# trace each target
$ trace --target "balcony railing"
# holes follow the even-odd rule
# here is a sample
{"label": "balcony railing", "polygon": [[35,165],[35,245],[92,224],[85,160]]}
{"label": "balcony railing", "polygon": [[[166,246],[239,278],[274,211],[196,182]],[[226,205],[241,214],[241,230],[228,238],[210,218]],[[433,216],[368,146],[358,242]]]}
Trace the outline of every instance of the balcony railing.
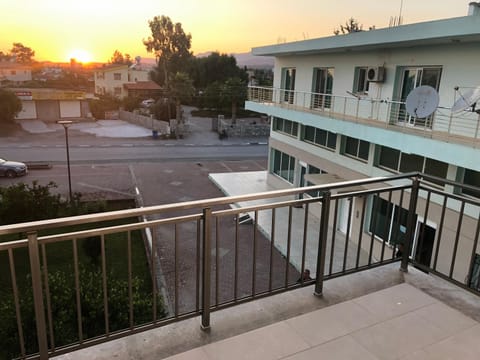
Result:
{"label": "balcony railing", "polygon": [[466,111],[458,113],[452,113],[449,108],[439,107],[432,115],[423,119],[412,117],[406,112],[405,103],[398,101],[373,99],[365,95],[348,95],[344,96],[273,88],[250,86],[247,100],[268,105],[274,104],[279,107],[300,111],[306,111],[318,114],[326,117],[367,124],[372,126],[388,128],[392,130],[408,132],[426,137],[466,144],[473,147],[479,147],[480,127],[480,116],[476,112]]}
{"label": "balcony railing", "polygon": [[[7,356],[32,357],[41,359],[199,315],[203,329],[210,327],[210,312],[247,301],[312,284],[317,295],[322,294],[324,280],[399,261],[399,269],[406,271],[409,263],[480,295],[479,222],[480,202],[475,198],[452,194],[434,188],[426,175],[411,173],[385,178],[375,178],[231,197],[227,197],[2,226],[0,236],[16,237],[21,239],[0,243],[0,254],[8,265],[8,271],[1,276],[11,278],[10,294],[13,306],[0,309],[2,319],[15,319],[16,329],[10,334],[17,344]],[[52,310],[59,295],[53,291],[49,273],[56,244],[64,243],[72,249],[72,258],[54,260],[69,263],[74,279],[72,305],[75,315],[75,325],[71,330],[77,340],[68,344],[58,343],[56,330],[62,309]],[[85,310],[81,298],[82,259],[79,255],[78,242],[95,236],[101,250],[98,264],[99,300],[97,311],[102,314],[104,333],[93,335],[85,333]],[[110,260],[107,244],[109,234],[124,234],[125,256],[116,260],[124,264],[127,281],[126,327],[119,329],[112,328],[110,277],[106,267]],[[150,317],[139,324],[136,320],[135,290],[132,272],[132,248],[134,231],[143,233],[149,268],[149,274],[152,287]],[[24,308],[34,306],[35,329],[26,328]],[[129,218],[139,221],[117,226],[94,226],[100,222]],[[29,264],[18,263],[18,252],[28,251]],[[480,190],[446,180],[451,187],[459,188],[466,187],[469,193]],[[33,288],[32,305],[21,295]],[[28,273],[27,280],[17,277],[20,268]],[[78,230],[78,225],[94,224],[91,230]],[[158,312],[158,303],[164,301],[166,313]]]}

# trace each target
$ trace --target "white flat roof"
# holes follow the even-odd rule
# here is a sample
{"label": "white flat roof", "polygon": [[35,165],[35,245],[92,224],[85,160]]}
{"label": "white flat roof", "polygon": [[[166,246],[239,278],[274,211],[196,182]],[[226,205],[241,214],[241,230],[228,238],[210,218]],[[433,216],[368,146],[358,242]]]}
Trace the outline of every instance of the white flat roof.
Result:
{"label": "white flat roof", "polygon": [[289,43],[256,47],[252,49],[252,55],[271,56],[278,56],[299,55],[323,53],[332,53],[348,51],[362,51],[383,48],[392,48],[444,44],[460,42],[480,42],[480,16],[465,16],[456,18],[411,24],[394,27],[326,37]]}

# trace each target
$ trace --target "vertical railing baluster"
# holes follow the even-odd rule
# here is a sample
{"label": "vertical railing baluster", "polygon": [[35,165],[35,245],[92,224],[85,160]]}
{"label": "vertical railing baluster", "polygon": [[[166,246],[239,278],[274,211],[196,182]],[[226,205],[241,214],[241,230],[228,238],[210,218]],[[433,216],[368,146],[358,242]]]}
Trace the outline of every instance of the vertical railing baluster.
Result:
{"label": "vertical railing baluster", "polygon": [[254,214],[253,233],[253,241],[252,268],[252,297],[256,296],[255,295],[256,285],[256,272],[257,240],[257,234],[258,230],[257,226],[258,222],[258,210],[255,210]]}
{"label": "vertical railing baluster", "polygon": [[438,257],[442,238],[443,228],[446,210],[447,203],[448,199],[446,195],[445,194],[444,199],[440,220],[438,232],[437,241],[433,265],[433,270],[436,270]]}
{"label": "vertical railing baluster", "polygon": [[49,333],[50,345],[50,349],[55,352],[55,347],[54,332],[52,315],[51,298],[49,285],[48,274],[48,267],[47,262],[46,249],[45,244],[41,244],[42,254],[42,264],[44,277],[45,289],[45,294],[47,309],[47,316]]}
{"label": "vertical railing baluster", "polygon": [[457,227],[456,232],[454,247],[453,251],[451,264],[449,274],[449,278],[452,278],[456,260],[456,258],[460,236],[463,219],[465,207],[465,201],[462,201],[462,203],[459,215],[458,223]]}
{"label": "vertical railing baluster", "polygon": [[212,212],[211,208],[204,208],[203,211],[203,255],[202,278],[202,305],[201,328],[204,330],[208,330],[210,327],[210,312],[211,278],[211,222]]}
{"label": "vertical railing baluster", "polygon": [[23,358],[26,358],[25,340],[23,331],[19,297],[16,277],[16,273],[13,252],[12,248],[8,248],[8,252],[11,278],[12,286],[14,301],[18,333],[19,337],[20,347],[20,352]]}
{"label": "vertical railing baluster", "polygon": [[102,265],[101,263],[102,269],[102,286],[103,292],[104,312],[105,332],[108,337],[109,333],[109,319],[108,296],[107,281],[106,264],[105,241],[104,234],[102,234],[100,239],[101,243],[101,257]]}
{"label": "vertical railing baluster", "polygon": [[215,222],[216,225],[215,230],[215,306],[219,306],[219,242],[220,236],[219,231],[220,233],[219,227],[220,229],[219,222],[219,217],[216,217]]}
{"label": "vertical railing baluster", "polygon": [[[331,247],[330,252],[329,273],[328,275],[331,275],[333,271],[333,267],[335,254],[336,232],[337,223],[338,205],[338,198],[335,202],[333,221],[332,230]],[[322,223],[320,223],[320,228],[319,232],[321,235],[321,231]]]}
{"label": "vertical railing baluster", "polygon": [[201,248],[201,224],[200,220],[197,220],[197,226],[196,247],[196,312],[199,312],[200,308],[200,264],[201,260],[200,256]]}
{"label": "vertical railing baluster", "polygon": [[178,232],[178,225],[176,222],[174,225],[174,283],[174,316],[178,318],[179,312],[179,275],[178,266],[179,260],[178,262],[179,257],[178,250],[179,245]]}
{"label": "vertical railing baluster", "polygon": [[239,255],[238,257],[239,247],[239,221],[240,213],[236,215],[235,222],[235,237],[234,242],[235,240],[234,246],[235,250],[234,255],[234,300],[236,301],[238,297],[238,263]]}
{"label": "vertical railing baluster", "polygon": [[28,247],[30,263],[30,268],[32,279],[34,305],[37,335],[40,359],[48,359],[48,345],[46,325],[43,299],[41,275],[41,271],[39,251],[37,236],[37,232],[28,232]]}
{"label": "vertical railing baluster", "polygon": [[[387,205],[387,217],[385,223],[384,228],[383,234],[387,237],[383,239],[382,244],[381,250],[380,263],[384,261],[385,250],[386,244],[389,239],[390,232],[389,229],[392,222],[392,218],[394,217],[394,205],[392,201],[392,191],[389,191],[389,193]],[[390,218],[388,218],[388,217],[389,212],[390,214]]]}
{"label": "vertical railing baluster", "polygon": [[474,240],[472,249],[470,262],[469,266],[468,275],[466,281],[466,286],[470,286],[471,279],[474,266],[476,251],[478,244],[479,237],[480,231],[480,219],[477,220],[477,225]]}
{"label": "vertical railing baluster", "polygon": [[79,342],[82,343],[83,341],[83,336],[82,313],[81,307],[80,284],[79,268],[78,259],[78,253],[77,240],[75,237],[72,241],[74,264],[75,289],[76,299],[77,321],[77,325],[79,337]]}
{"label": "vertical railing baluster", "polygon": [[374,194],[373,194],[372,198],[373,200],[370,223],[370,228],[374,230],[372,231],[371,232],[370,243],[368,259],[368,266],[370,266],[372,262],[375,240],[375,232],[378,216],[377,212],[379,204],[378,200],[374,200],[380,198],[380,193],[378,192]]}
{"label": "vertical railing baluster", "polygon": [[405,236],[405,241],[400,270],[404,272],[408,272],[408,268],[409,256],[413,242],[415,234],[415,230],[416,210],[417,205],[420,181],[416,176],[412,181],[412,183],[407,221],[407,228]]}
{"label": "vertical railing baluster", "polygon": [[301,271],[301,277],[300,275],[301,283],[302,285],[304,281],[304,276],[303,276],[305,269],[305,264],[306,250],[308,231],[308,219],[309,207],[309,203],[305,203],[304,220],[303,239],[302,250]]}
{"label": "vertical railing baluster", "polygon": [[157,320],[157,292],[156,269],[156,257],[157,235],[157,231],[155,228],[151,228],[152,239],[151,254],[151,266],[152,292],[152,306],[153,322],[155,323]]}
{"label": "vertical railing baluster", "polygon": [[342,271],[344,272],[346,271],[348,256],[348,249],[350,238],[351,219],[352,215],[352,210],[353,198],[349,198],[350,200],[348,205],[347,214],[348,214],[347,221],[347,227],[345,237],[345,244],[344,251],[343,264]]}
{"label": "vertical railing baluster", "polygon": [[326,246],[328,234],[328,227],[330,207],[331,191],[326,191],[323,195],[321,199],[321,213],[320,224],[319,239],[317,259],[316,278],[314,295],[321,296],[323,292],[323,282],[326,252]]}
{"label": "vertical railing baluster", "polygon": [[[429,208],[431,195],[431,191],[428,191],[425,208],[424,215],[424,220],[423,225],[420,226],[419,232],[417,240],[417,244],[419,244],[415,247],[420,250],[420,253],[422,251],[424,240],[427,223]],[[428,267],[430,267],[430,264],[428,264]]]}
{"label": "vertical railing baluster", "polygon": [[131,235],[131,231],[127,231],[127,263],[128,281],[128,285],[129,307],[129,323],[130,329],[133,329],[134,324],[133,301],[132,277],[132,258]]}
{"label": "vertical railing baluster", "polygon": [[[399,214],[398,222],[398,226],[395,226],[393,230],[391,236],[391,240],[393,237],[393,239],[397,240],[400,230],[400,226],[401,218]],[[395,259],[398,248],[398,243],[396,240],[392,249],[392,253],[391,260]],[[403,209],[404,189],[402,189],[400,194],[399,205],[398,205],[400,210]],[[401,213],[402,212],[398,213],[401,214]]]}
{"label": "vertical railing baluster", "polygon": [[285,276],[284,285],[286,289],[288,287],[289,269],[291,250],[291,244],[292,224],[292,206],[289,206],[288,218],[288,222],[287,243],[286,263]]}
{"label": "vertical railing baluster", "polygon": [[364,225],[366,208],[366,197],[359,197],[359,199],[362,199],[362,212],[361,216],[359,232],[358,239],[358,244],[357,248],[356,259],[355,268],[357,268],[358,270],[359,265],[361,250],[362,246],[362,242]]}
{"label": "vertical railing baluster", "polygon": [[272,284],[273,278],[272,280],[273,268],[273,261],[275,234],[275,226],[276,208],[272,208],[271,232],[270,250],[270,254],[269,275],[269,291],[273,290],[272,289]]}

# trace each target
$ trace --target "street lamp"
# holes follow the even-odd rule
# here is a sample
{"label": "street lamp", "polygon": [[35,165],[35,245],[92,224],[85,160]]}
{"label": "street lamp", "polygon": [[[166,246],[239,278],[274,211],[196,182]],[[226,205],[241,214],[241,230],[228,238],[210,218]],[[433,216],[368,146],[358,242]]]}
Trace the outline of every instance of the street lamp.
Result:
{"label": "street lamp", "polygon": [[70,162],[69,149],[68,130],[69,126],[73,124],[74,122],[70,120],[60,120],[62,121],[57,121],[57,123],[63,126],[65,131],[66,152],[67,160],[68,177],[69,193],[69,202],[73,201],[72,200],[72,192],[71,179]]}

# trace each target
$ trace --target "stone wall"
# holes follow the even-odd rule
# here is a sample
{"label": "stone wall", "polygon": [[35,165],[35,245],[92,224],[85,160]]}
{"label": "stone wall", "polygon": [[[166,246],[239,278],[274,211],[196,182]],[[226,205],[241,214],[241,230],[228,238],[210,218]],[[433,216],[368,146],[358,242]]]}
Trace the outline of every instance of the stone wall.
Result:
{"label": "stone wall", "polygon": [[148,129],[156,130],[159,135],[170,134],[170,127],[167,122],[154,119],[150,118],[150,117],[125,111],[119,111],[119,119],[123,120],[135,125],[141,126]]}
{"label": "stone wall", "polygon": [[260,118],[253,118],[249,119],[238,119],[236,124],[231,124],[231,120],[226,120],[218,119],[218,133],[222,133],[222,130],[226,132],[228,137],[268,137],[270,133],[270,125],[266,119]]}

